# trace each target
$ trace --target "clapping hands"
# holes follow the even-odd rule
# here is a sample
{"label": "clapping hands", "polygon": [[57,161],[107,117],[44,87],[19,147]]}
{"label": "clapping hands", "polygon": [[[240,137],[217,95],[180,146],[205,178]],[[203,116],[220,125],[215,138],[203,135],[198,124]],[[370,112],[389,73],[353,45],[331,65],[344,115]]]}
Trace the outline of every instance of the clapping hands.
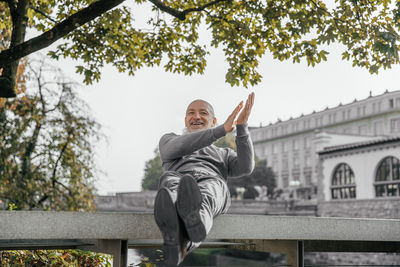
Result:
{"label": "clapping hands", "polygon": [[[246,124],[250,115],[252,107],[253,107],[255,95],[253,91],[248,97],[243,109],[243,101],[241,101],[237,107],[236,107],[232,113],[227,119],[224,125],[225,132],[230,132],[234,130],[235,125]],[[236,116],[238,120],[236,120]],[[239,114],[238,118],[237,116]],[[239,111],[242,110],[241,112]]]}

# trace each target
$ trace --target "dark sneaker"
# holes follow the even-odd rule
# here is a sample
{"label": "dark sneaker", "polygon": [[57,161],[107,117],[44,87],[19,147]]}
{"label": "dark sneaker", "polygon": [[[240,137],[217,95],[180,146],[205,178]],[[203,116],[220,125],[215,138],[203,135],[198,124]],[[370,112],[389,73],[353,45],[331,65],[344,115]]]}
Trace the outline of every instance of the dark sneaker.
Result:
{"label": "dark sneaker", "polygon": [[202,198],[201,193],[197,184],[195,180],[189,175],[184,175],[181,179],[178,190],[177,203],[176,201],[177,210],[178,214],[182,221],[185,227],[187,235],[190,241],[195,242],[199,242],[203,241],[206,237],[206,230],[204,225],[201,220],[200,213]]}
{"label": "dark sneaker", "polygon": [[180,239],[179,220],[177,215],[176,208],[171,198],[169,190],[165,188],[161,188],[158,192],[155,200],[154,209],[154,217],[157,224],[161,232],[164,241],[162,249],[165,259],[163,263],[167,266],[177,266],[183,259],[180,243]]}

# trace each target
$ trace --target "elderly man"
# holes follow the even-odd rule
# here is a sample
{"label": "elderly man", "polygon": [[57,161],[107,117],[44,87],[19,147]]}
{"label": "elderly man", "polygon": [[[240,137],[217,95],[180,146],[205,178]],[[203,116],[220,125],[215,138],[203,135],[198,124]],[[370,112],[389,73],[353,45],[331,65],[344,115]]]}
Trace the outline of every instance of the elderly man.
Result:
{"label": "elderly man", "polygon": [[[180,135],[172,133],[166,134],[160,139],[159,146],[164,174],[160,177],[159,190],[155,199],[154,214],[155,220],[163,236],[164,263],[169,266],[177,266],[191,250],[197,247],[206,237],[212,226],[214,217],[227,211],[230,204],[230,197],[227,182],[227,177],[237,177],[250,174],[254,167],[254,155],[252,143],[249,134],[247,123],[254,101],[254,93],[250,93],[244,107],[242,101],[222,125],[215,127],[217,121],[214,115],[213,107],[207,102],[203,100],[196,100],[190,103],[186,111],[185,122],[187,133]],[[228,148],[220,148],[213,145],[216,140],[233,131],[236,125],[236,137],[237,153]]]}

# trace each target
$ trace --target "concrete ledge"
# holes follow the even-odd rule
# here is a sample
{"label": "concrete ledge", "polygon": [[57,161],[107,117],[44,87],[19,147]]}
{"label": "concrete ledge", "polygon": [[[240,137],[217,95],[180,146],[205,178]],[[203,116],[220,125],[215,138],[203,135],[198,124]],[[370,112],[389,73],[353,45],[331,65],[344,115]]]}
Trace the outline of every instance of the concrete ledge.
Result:
{"label": "concrete ledge", "polygon": [[[353,241],[400,241],[400,220],[376,219],[330,218],[289,216],[231,215],[223,215],[216,219],[208,239],[234,239],[295,240],[330,240]],[[161,236],[151,213],[122,213],[104,212],[100,213],[66,212],[22,211],[0,211],[0,239],[95,239],[118,239],[125,240],[160,239]]]}
{"label": "concrete ledge", "polygon": [[[304,251],[346,251],[383,252],[400,252],[400,220],[380,219],[327,218],[315,217],[243,215],[224,215],[217,218],[207,240],[224,241],[218,245],[240,249],[272,252],[287,254],[287,265],[304,267]],[[106,212],[97,213],[69,212],[19,211],[0,211],[0,249],[24,249],[77,248],[106,253],[114,255],[113,266],[127,266],[127,256],[128,246],[161,246],[161,235],[155,223],[151,213],[128,213]]]}

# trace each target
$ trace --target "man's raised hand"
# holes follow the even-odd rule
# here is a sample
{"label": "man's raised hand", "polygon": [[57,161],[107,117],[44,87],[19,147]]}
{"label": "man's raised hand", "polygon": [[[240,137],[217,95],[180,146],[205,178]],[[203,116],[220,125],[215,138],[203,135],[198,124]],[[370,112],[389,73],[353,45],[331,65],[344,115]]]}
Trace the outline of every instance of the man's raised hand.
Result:
{"label": "man's raised hand", "polygon": [[242,124],[246,124],[251,113],[251,112],[254,102],[255,95],[253,91],[250,95],[249,93],[249,95],[244,108],[240,114],[237,120],[237,124],[239,125]]}
{"label": "man's raised hand", "polygon": [[229,132],[233,131],[235,125],[238,124],[246,124],[248,119],[251,112],[252,107],[254,103],[254,96],[255,96],[254,92],[249,95],[245,105],[236,122],[235,119],[243,107],[243,101],[241,101],[237,107],[236,107],[232,113],[227,119],[224,125],[225,132]]}

